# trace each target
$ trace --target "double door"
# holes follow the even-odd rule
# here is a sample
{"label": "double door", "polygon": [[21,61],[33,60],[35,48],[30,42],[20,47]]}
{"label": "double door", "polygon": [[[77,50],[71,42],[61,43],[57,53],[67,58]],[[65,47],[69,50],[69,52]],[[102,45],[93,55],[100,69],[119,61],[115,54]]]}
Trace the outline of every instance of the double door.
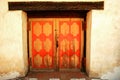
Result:
{"label": "double door", "polygon": [[57,69],[62,70],[62,69],[66,70],[77,69],[81,69],[82,59],[83,49],[83,39],[82,22],[83,20],[79,18],[32,18],[30,19],[29,20],[30,25],[29,38],[29,43],[30,47],[29,49],[31,61],[31,69],[46,70],[53,70]]}

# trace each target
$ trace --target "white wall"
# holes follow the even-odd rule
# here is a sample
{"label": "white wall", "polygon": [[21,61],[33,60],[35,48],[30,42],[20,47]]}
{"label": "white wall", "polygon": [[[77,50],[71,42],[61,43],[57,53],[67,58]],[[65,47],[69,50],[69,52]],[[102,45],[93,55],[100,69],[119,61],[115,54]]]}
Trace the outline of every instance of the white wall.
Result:
{"label": "white wall", "polygon": [[[0,9],[1,7],[0,12],[0,80],[7,79],[9,79],[19,77],[25,76],[25,75],[27,71],[28,66],[26,65],[28,64],[27,61],[27,45],[26,47],[27,43],[26,42],[27,38],[26,36],[27,26],[26,21],[27,23],[27,18],[26,13],[25,13],[21,11],[8,11],[8,5],[6,0],[1,0],[0,3]],[[25,40],[23,43],[23,39]]]}
{"label": "white wall", "polygon": [[91,27],[91,39],[89,40],[91,45],[90,46],[90,53],[86,54],[88,55],[90,54],[90,61],[89,76],[92,77],[99,77],[103,79],[116,80],[120,80],[120,48],[120,9],[120,0],[115,0],[117,1],[111,0],[105,0],[105,9],[103,10],[94,10],[89,12],[88,15],[90,15],[92,20],[92,24],[89,26],[87,27]]}

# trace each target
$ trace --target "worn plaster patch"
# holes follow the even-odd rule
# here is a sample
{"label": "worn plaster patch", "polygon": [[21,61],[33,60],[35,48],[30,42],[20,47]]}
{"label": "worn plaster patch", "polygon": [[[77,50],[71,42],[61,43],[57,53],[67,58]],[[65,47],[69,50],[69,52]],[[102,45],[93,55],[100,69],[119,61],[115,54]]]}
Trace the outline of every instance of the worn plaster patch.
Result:
{"label": "worn plaster patch", "polygon": [[18,72],[10,72],[6,74],[0,74],[0,80],[4,80],[16,78],[20,76],[20,73]]}
{"label": "worn plaster patch", "polygon": [[112,72],[108,72],[108,73],[103,75],[101,78],[102,79],[115,80],[120,80],[120,67],[115,67],[113,71]]}

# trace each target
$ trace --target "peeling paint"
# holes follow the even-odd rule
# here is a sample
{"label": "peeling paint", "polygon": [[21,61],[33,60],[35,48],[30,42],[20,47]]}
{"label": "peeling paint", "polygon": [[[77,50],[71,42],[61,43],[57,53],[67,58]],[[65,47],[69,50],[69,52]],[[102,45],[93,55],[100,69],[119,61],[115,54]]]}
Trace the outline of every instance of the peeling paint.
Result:
{"label": "peeling paint", "polygon": [[20,74],[21,73],[17,72],[13,71],[15,72],[10,72],[6,74],[1,74],[0,76],[0,80],[3,80],[16,78],[20,76]]}
{"label": "peeling paint", "polygon": [[102,75],[101,79],[116,80],[120,80],[120,67],[116,67],[115,66],[114,71],[108,72],[106,74]]}

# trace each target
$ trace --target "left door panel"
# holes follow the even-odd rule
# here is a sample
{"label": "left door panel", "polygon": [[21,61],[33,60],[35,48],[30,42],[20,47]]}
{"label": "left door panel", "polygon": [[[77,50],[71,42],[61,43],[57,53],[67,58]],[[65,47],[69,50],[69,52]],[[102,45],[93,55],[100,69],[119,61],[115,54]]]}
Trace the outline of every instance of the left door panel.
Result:
{"label": "left door panel", "polygon": [[31,42],[31,55],[30,53],[32,63],[31,66],[34,69],[54,69],[54,46],[53,47],[54,41],[54,19],[51,19],[46,18],[42,19],[30,19],[31,39],[30,44]]}

